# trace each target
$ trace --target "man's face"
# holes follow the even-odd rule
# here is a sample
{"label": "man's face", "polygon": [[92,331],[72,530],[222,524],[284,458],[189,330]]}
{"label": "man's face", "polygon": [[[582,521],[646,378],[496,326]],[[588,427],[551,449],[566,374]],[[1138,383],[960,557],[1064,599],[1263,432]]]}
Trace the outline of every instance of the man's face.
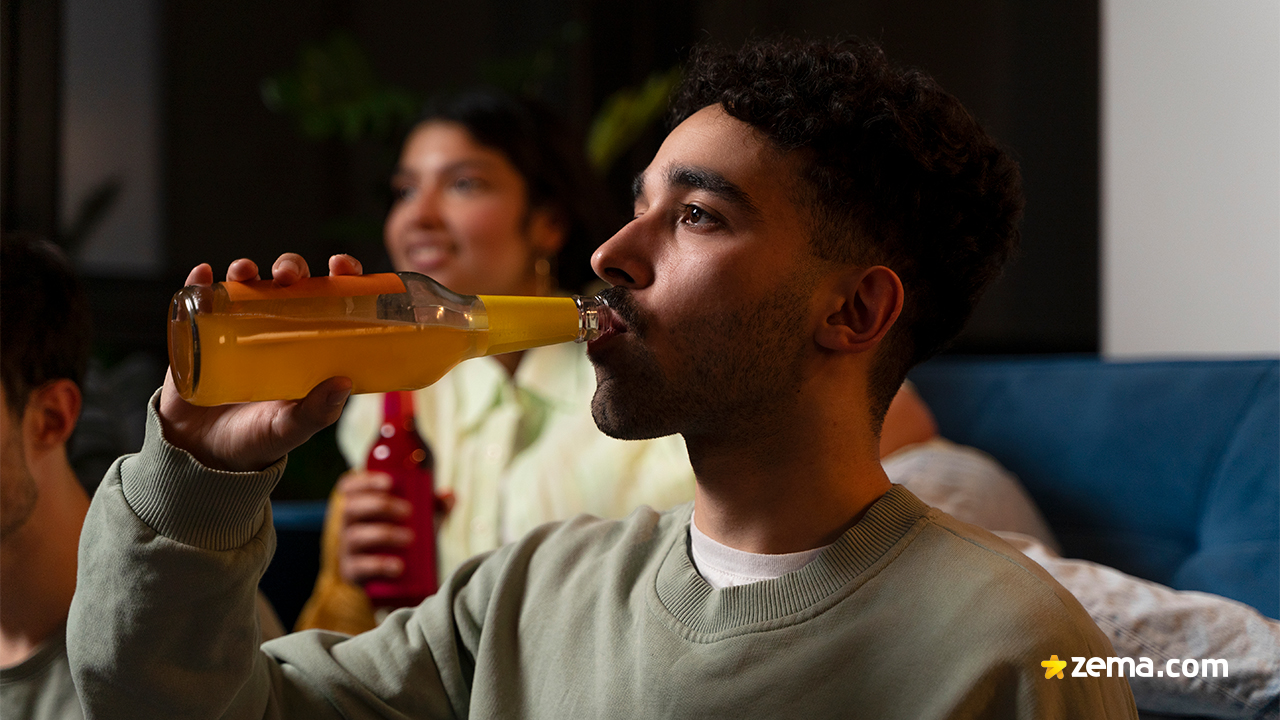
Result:
{"label": "man's face", "polygon": [[729,117],[718,105],[702,109],[675,129],[636,183],[635,218],[595,252],[592,268],[615,287],[605,293],[627,327],[623,334],[607,335],[589,346],[599,385],[593,401],[593,416],[602,431],[615,437],[635,439],[682,433],[687,438],[768,432],[782,417],[804,379],[804,358],[814,350],[812,294],[822,265],[809,250],[807,217],[795,203],[796,159],[782,155],[748,124]]}
{"label": "man's face", "polygon": [[23,415],[22,411],[12,412],[4,393],[0,391],[0,541],[11,536],[25,524],[35,506],[37,491],[35,481],[27,467],[23,433]]}

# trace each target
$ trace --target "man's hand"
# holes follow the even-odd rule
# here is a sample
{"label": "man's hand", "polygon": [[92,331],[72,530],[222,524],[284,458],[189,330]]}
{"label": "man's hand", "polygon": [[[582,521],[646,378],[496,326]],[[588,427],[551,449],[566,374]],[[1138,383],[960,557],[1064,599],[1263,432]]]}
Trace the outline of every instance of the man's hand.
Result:
{"label": "man's hand", "polygon": [[[256,471],[267,467],[311,437],[316,432],[337,420],[353,385],[348,378],[331,378],[319,384],[302,400],[261,402],[205,407],[194,406],[180,398],[170,372],[164,383],[159,406],[159,414],[166,438],[170,443],[191,453],[199,462],[212,469],[238,471]],[[285,287],[309,275],[308,263],[297,254],[285,253],[272,265],[272,280]],[[259,279],[257,266],[251,260],[241,259],[231,264],[227,272],[227,281],[245,281]],[[329,261],[330,275],[353,275],[362,273],[361,264],[350,255],[335,255]],[[185,282],[189,285],[210,285],[214,278],[209,264],[201,264],[192,270]]]}
{"label": "man's hand", "polygon": [[385,553],[405,548],[413,542],[415,532],[405,525],[413,509],[408,501],[391,494],[392,478],[384,473],[364,471],[350,471],[341,477],[336,489],[342,503],[341,526],[338,548],[338,570],[345,581],[358,585],[373,580],[398,578],[404,571],[403,559]]}

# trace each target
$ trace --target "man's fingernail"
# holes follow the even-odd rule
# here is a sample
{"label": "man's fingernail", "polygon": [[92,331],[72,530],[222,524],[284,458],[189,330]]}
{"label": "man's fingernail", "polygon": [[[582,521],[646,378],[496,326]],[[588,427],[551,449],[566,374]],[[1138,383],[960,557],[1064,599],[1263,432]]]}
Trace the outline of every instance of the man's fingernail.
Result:
{"label": "man's fingernail", "polygon": [[342,405],[348,398],[351,392],[350,388],[345,388],[347,389],[335,390],[329,394],[326,399],[329,405],[334,406]]}

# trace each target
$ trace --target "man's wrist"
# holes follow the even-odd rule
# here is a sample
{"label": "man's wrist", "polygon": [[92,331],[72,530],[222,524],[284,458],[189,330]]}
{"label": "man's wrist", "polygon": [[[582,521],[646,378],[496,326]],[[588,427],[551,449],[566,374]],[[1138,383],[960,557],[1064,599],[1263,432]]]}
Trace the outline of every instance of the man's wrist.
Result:
{"label": "man's wrist", "polygon": [[126,500],[137,516],[156,532],[176,541],[210,550],[226,550],[241,546],[250,540],[260,529],[267,516],[267,501],[285,466],[285,457],[260,472],[233,472],[207,467],[189,452],[168,442],[164,436],[158,409],[159,392],[149,402],[146,435],[142,451],[121,461],[121,487]]}

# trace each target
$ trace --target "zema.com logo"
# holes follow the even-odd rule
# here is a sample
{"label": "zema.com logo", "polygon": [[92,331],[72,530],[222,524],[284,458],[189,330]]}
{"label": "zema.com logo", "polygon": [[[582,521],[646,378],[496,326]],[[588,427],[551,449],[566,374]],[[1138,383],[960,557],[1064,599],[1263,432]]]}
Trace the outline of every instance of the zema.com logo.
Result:
{"label": "zema.com logo", "polygon": [[[1172,678],[1195,677],[1228,677],[1228,661],[1221,659],[1170,659],[1158,668],[1153,660],[1146,657],[1134,658],[1110,657],[1106,658],[1096,657],[1085,658],[1073,656],[1069,661],[1075,664],[1069,675],[1074,678],[1101,677],[1104,671],[1106,677],[1168,677]],[[1045,679],[1063,679],[1065,670],[1069,663],[1055,654],[1039,664],[1045,669]]]}

